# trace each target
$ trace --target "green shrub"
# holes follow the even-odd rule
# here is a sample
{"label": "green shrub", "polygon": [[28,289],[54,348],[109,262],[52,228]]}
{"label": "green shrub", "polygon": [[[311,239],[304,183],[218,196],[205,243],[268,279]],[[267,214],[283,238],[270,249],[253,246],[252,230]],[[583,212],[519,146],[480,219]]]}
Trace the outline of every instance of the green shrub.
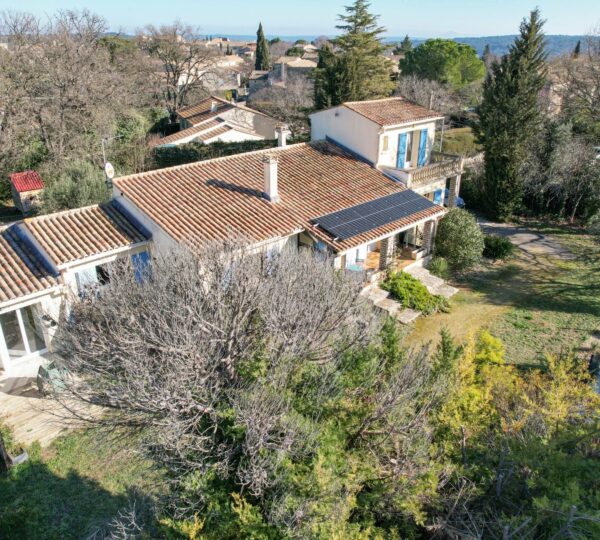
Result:
{"label": "green shrub", "polygon": [[495,260],[499,259],[503,260],[508,258],[514,253],[515,247],[513,243],[507,238],[495,235],[484,235],[484,246],[483,256],[487,258]]}
{"label": "green shrub", "polygon": [[277,140],[260,140],[256,141],[226,142],[217,141],[208,145],[201,143],[195,142],[169,147],[157,147],[154,151],[154,160],[156,168],[160,168],[167,167],[211,159],[230,155],[275,147],[277,144]]}
{"label": "green shrub", "polygon": [[73,164],[57,178],[49,182],[48,186],[43,190],[41,202],[42,213],[48,213],[87,206],[104,202],[110,198],[110,191],[106,186],[104,174],[100,168],[89,162],[81,161]]}
{"label": "green shrub", "polygon": [[448,308],[448,304],[445,298],[431,294],[421,282],[409,274],[401,271],[399,272],[389,272],[382,283],[381,287],[392,295],[392,297],[399,301],[404,308],[414,309],[421,312],[426,315],[439,311],[446,311]]}
{"label": "green shrub", "polygon": [[441,278],[446,279],[449,277],[450,272],[448,263],[445,258],[441,257],[434,257],[428,265],[428,269],[432,274]]}
{"label": "green shrub", "polygon": [[0,435],[2,437],[6,450],[9,454],[13,454],[17,453],[18,448],[11,428],[7,425],[2,422],[2,418],[0,416]]}
{"label": "green shrub", "polygon": [[454,207],[440,222],[435,241],[435,255],[446,259],[450,267],[455,270],[465,270],[477,264],[481,259],[484,247],[483,235],[473,215],[465,210]]}

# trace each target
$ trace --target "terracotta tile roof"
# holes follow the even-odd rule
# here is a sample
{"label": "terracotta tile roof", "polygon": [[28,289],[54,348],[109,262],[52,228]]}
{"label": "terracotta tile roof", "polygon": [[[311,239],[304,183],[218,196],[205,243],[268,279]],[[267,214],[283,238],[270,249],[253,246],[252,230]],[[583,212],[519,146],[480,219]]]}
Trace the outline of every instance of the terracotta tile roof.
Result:
{"label": "terracotta tile roof", "polygon": [[[181,117],[185,119],[194,126],[202,122],[215,117],[227,110],[234,108],[234,105],[226,101],[216,97],[210,97],[194,105],[183,108],[177,111],[177,114]],[[213,101],[216,105],[216,110],[212,110]]]}
{"label": "terracotta tile roof", "polygon": [[53,263],[59,266],[70,262],[146,241],[146,236],[112,203],[76,209],[38,217],[25,220],[24,224],[42,248],[49,256]]}
{"label": "terracotta tile roof", "polygon": [[197,125],[158,139],[153,142],[153,146],[165,145],[174,143],[180,140],[216,127],[222,124],[225,121],[219,118],[214,118],[216,119],[209,120]]}
{"label": "terracotta tile roof", "polygon": [[10,180],[17,192],[21,193],[34,190],[39,190],[44,188],[44,182],[38,173],[32,170],[28,170],[23,172],[17,172],[10,174]]}
{"label": "terracotta tile roof", "polygon": [[424,107],[400,97],[394,98],[355,102],[347,102],[342,105],[360,114],[381,126],[388,126],[432,119],[443,118],[442,114]]}
{"label": "terracotta tile roof", "polygon": [[[439,206],[368,233],[336,243],[323,231],[318,231],[309,221],[314,218],[406,189],[402,184],[392,181],[379,171],[332,143],[322,141],[273,149],[269,149],[152,171],[115,179],[116,188],[177,241],[195,243],[213,239],[224,239],[233,232],[244,235],[255,241],[288,235],[300,230],[315,230],[318,236],[338,251],[348,249],[377,237],[381,234],[425,218],[444,214],[444,209]],[[268,153],[278,157],[278,182],[281,201],[275,205],[263,198],[264,180],[264,166],[262,160]]]}
{"label": "terracotta tile roof", "polygon": [[233,130],[233,128],[227,125],[225,125],[215,129],[204,132],[200,135],[199,139],[204,142],[224,134],[228,132]]}
{"label": "terracotta tile roof", "polygon": [[317,68],[317,63],[311,60],[299,57],[293,56],[283,56],[276,60],[275,64],[285,64],[289,67],[294,68]]}
{"label": "terracotta tile roof", "polygon": [[0,304],[52,288],[57,285],[56,277],[47,269],[39,256],[35,253],[34,249],[20,238],[17,232],[21,222],[0,228]]}

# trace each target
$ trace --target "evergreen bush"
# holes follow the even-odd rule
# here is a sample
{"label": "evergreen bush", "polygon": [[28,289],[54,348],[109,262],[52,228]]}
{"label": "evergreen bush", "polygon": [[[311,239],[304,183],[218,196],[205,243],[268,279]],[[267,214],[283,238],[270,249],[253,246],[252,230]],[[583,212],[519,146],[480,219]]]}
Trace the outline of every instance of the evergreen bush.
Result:
{"label": "evergreen bush", "polygon": [[499,259],[504,260],[511,256],[514,252],[515,247],[513,243],[507,238],[496,235],[485,235],[484,240],[484,246],[483,256],[489,259],[497,260]]}
{"label": "evergreen bush", "polygon": [[421,312],[426,315],[434,313],[438,311],[448,311],[448,303],[444,297],[431,294],[421,282],[409,274],[401,271],[399,272],[389,272],[382,283],[381,287],[392,295],[392,297],[399,301],[403,307],[413,309]]}
{"label": "evergreen bush", "polygon": [[479,262],[483,253],[484,243],[483,235],[473,215],[465,210],[454,207],[440,222],[436,238],[434,252],[436,256],[445,258],[453,270],[466,270]]}

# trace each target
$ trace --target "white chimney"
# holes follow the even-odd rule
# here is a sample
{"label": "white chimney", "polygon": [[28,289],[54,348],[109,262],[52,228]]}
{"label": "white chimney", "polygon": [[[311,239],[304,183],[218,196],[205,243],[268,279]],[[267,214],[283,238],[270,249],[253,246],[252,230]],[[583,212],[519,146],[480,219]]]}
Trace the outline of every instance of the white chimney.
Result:
{"label": "white chimney", "polygon": [[272,203],[276,203],[280,201],[280,198],[278,192],[278,160],[276,156],[272,155],[268,155],[263,158],[264,172],[264,193],[266,198]]}
{"label": "white chimney", "polygon": [[211,112],[215,112],[217,111],[217,107],[218,105],[216,101],[211,101]]}
{"label": "white chimney", "polygon": [[288,137],[291,133],[289,129],[286,125],[280,125],[276,127],[276,131],[278,143],[279,148],[280,147],[286,147],[287,143],[287,139]]}

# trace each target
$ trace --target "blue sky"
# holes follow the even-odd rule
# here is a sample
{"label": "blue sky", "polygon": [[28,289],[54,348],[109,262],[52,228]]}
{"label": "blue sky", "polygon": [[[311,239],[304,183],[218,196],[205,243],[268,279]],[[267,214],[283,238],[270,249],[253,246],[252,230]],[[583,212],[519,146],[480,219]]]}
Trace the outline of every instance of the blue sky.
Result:
{"label": "blue sky", "polygon": [[[137,2],[124,0],[20,0],[0,0],[0,8],[27,11],[40,15],[51,13],[58,9],[85,7],[105,17],[113,30],[132,31],[148,23],[158,24],[168,22],[178,18],[201,29],[202,33],[250,34],[255,32],[259,19],[263,22],[267,35],[335,34],[336,16],[350,0],[142,0]],[[538,4],[547,22],[546,32],[554,34],[584,34],[600,22],[600,1],[594,0],[372,0],[372,10],[381,15],[381,21],[388,29],[388,35],[399,36],[407,33],[414,37],[503,35],[516,33],[520,19]]]}

